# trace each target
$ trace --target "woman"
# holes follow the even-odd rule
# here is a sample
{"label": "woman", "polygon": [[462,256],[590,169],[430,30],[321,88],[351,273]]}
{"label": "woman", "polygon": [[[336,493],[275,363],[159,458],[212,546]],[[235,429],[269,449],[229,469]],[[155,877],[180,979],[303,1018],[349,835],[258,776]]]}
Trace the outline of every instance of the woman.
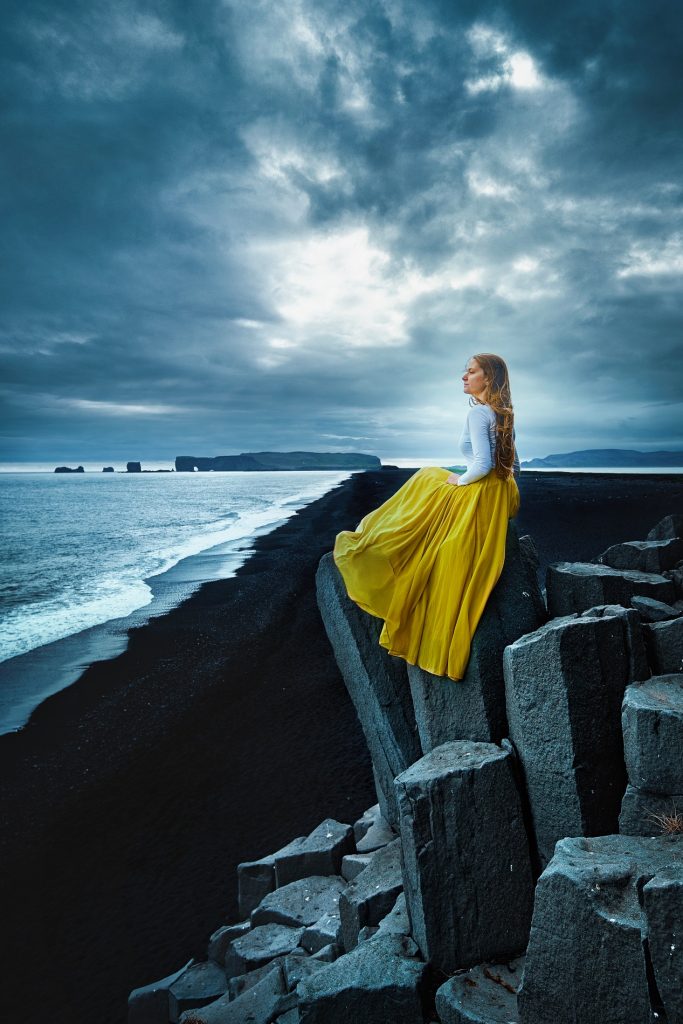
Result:
{"label": "woman", "polygon": [[349,597],[368,613],[385,620],[378,642],[391,653],[434,674],[460,681],[465,675],[473,635],[504,564],[508,520],[518,513],[520,497],[514,474],[520,472],[514,444],[514,418],[507,367],[502,357],[482,352],[470,358],[463,376],[463,391],[470,396],[470,407],[458,445],[468,468],[461,476],[441,467],[425,467],[414,474],[388,501],[364,517],[355,531],[340,531],[335,540],[334,560],[344,580]]}

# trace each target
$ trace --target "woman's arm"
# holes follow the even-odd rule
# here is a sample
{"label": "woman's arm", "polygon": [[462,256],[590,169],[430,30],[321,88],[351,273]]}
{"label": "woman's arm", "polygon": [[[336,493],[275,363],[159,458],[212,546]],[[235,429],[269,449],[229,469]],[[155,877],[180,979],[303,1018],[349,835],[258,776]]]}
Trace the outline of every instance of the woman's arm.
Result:
{"label": "woman's arm", "polygon": [[484,406],[473,406],[468,413],[468,423],[473,454],[473,460],[471,465],[464,474],[459,477],[457,485],[466,485],[484,477],[493,468],[489,437],[489,416]]}

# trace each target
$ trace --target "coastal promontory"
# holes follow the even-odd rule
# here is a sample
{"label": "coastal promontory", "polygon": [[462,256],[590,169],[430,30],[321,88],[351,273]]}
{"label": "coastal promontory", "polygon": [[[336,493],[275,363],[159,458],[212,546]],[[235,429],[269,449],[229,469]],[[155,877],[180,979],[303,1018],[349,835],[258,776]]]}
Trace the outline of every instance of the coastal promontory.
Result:
{"label": "coastal promontory", "polygon": [[361,453],[333,453],[300,451],[288,452],[271,452],[267,451],[210,457],[176,456],[175,467],[177,472],[212,471],[247,471],[380,469],[382,464],[378,457]]}

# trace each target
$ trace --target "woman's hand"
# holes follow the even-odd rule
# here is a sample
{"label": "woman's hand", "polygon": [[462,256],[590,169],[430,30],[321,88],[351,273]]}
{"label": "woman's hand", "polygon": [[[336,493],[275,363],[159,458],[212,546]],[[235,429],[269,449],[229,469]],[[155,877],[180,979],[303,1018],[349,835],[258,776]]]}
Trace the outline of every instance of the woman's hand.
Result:
{"label": "woman's hand", "polygon": [[458,485],[459,475],[451,472],[447,478],[446,482],[450,484]]}

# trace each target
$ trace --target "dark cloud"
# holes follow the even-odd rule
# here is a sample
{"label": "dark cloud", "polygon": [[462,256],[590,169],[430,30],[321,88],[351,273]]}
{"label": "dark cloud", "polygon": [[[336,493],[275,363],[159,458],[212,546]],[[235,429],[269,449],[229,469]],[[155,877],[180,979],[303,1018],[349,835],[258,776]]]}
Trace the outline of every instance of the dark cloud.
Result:
{"label": "dark cloud", "polygon": [[0,356],[3,460],[169,458],[184,451],[211,454],[263,447],[367,450],[386,456],[452,457],[465,405],[457,379],[472,351],[500,350],[510,365],[522,457],[582,447],[682,448],[681,281],[683,266],[681,103],[683,14],[670,3],[459,3],[395,0],[237,4],[217,1],[91,4],[28,2],[9,5],[0,83],[5,97],[0,144],[3,266]]}

